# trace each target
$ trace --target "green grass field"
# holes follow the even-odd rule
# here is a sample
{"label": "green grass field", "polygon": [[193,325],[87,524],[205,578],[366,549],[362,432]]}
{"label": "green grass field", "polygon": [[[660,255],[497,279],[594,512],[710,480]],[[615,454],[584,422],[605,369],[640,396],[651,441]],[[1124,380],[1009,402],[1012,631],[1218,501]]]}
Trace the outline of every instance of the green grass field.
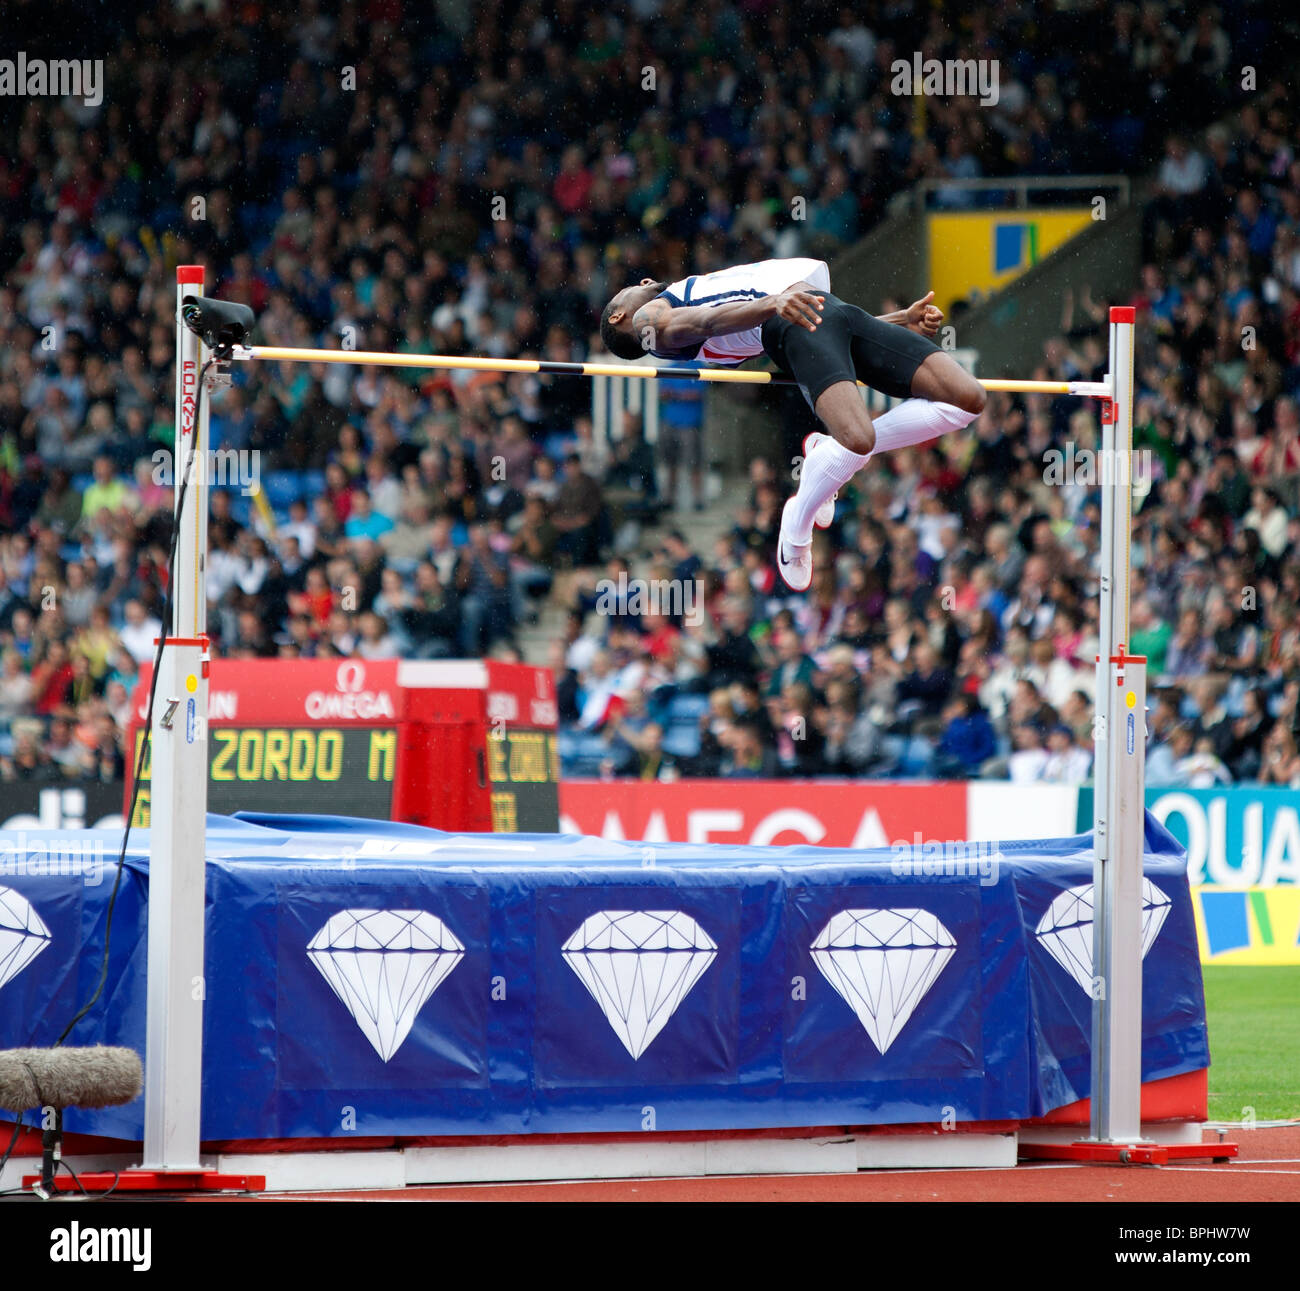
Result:
{"label": "green grass field", "polygon": [[1255,1120],[1300,1118],[1300,967],[1249,967],[1207,966],[1203,969],[1211,1062],[1209,1077],[1209,1115],[1212,1120],[1241,1121],[1246,1108],[1253,1108]]}

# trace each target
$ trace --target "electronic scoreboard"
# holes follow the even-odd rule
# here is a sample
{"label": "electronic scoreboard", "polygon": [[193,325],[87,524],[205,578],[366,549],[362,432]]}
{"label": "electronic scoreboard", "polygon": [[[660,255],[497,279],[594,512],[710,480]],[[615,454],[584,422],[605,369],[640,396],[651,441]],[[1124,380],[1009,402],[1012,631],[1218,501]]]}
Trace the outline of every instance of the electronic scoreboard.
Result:
{"label": "electronic scoreboard", "polygon": [[[156,704],[179,700],[173,718],[188,739],[207,738],[210,811],[225,815],[238,811],[339,815],[402,820],[452,831],[553,832],[558,828],[558,764],[554,683],[549,669],[489,661],[214,660],[211,665],[206,723],[186,697],[157,695]],[[134,696],[128,775],[134,771],[142,741],[151,670],[145,666]],[[148,825],[151,762],[146,758],[134,824]],[[131,785],[128,780],[124,811],[130,808]]]}

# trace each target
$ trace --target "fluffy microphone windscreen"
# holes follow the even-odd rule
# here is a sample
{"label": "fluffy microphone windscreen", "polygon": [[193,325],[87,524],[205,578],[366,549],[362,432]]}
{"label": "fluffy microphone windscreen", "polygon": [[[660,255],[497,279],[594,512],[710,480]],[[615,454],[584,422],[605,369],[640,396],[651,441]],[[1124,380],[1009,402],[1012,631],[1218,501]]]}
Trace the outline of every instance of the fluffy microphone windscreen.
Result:
{"label": "fluffy microphone windscreen", "polygon": [[90,1046],[75,1048],[36,1048],[0,1050],[0,1108],[18,1112],[43,1106],[96,1108],[127,1103],[137,1097],[142,1088],[143,1076],[141,1060],[133,1050],[124,1047]]}

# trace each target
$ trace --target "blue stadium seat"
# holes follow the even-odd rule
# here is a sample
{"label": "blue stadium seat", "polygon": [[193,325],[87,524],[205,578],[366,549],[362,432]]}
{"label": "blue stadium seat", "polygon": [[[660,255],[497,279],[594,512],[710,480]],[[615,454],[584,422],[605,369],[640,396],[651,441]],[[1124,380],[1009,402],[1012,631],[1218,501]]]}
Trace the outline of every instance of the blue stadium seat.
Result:
{"label": "blue stadium seat", "polygon": [[695,724],[675,723],[663,735],[663,749],[665,753],[678,758],[692,758],[698,755],[700,750],[700,732]]}
{"label": "blue stadium seat", "polygon": [[268,501],[277,514],[282,510],[287,514],[290,505],[304,496],[303,480],[300,472],[289,470],[267,472],[260,480]]}
{"label": "blue stadium seat", "polygon": [[923,737],[916,736],[908,738],[898,770],[899,778],[924,778],[930,775],[934,753],[931,742]]}
{"label": "blue stadium seat", "polygon": [[553,459],[561,461],[577,442],[574,436],[558,432],[554,432],[546,436],[543,442],[543,450],[547,456]]}
{"label": "blue stadium seat", "polygon": [[671,719],[675,721],[690,721],[696,724],[700,717],[708,711],[709,705],[708,695],[687,693],[678,695],[671,701],[670,708]]}
{"label": "blue stadium seat", "polygon": [[602,765],[611,755],[610,747],[601,736],[595,733],[568,729],[557,732],[557,750],[560,756],[562,773],[566,775],[588,777],[598,776],[601,772]]}

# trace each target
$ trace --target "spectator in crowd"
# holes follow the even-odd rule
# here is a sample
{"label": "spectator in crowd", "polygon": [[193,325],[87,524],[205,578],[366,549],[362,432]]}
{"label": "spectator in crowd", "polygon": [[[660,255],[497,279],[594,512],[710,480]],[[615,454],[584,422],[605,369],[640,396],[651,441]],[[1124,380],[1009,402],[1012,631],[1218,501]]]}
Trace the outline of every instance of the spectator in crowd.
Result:
{"label": "spectator in crowd", "polygon": [[1042,780],[1048,757],[1040,728],[1032,722],[1024,721],[1013,729],[1013,750],[1008,761],[1009,777],[1013,783],[1027,784]]}
{"label": "spectator in crowd", "polygon": [[1300,787],[1300,758],[1294,733],[1280,722],[1274,725],[1263,742],[1262,761],[1259,778],[1261,784],[1282,786],[1292,788]]}
{"label": "spectator in crowd", "polygon": [[965,778],[976,774],[983,763],[996,754],[997,744],[992,724],[973,693],[965,692],[956,696],[945,708],[943,714],[946,724],[937,746],[933,772],[939,778]]}
{"label": "spectator in crowd", "polygon": [[1191,755],[1194,745],[1194,734],[1187,722],[1179,722],[1170,729],[1167,738],[1155,744],[1148,751],[1145,770],[1146,783],[1153,787],[1167,787],[1181,783],[1179,764]]}
{"label": "spectator in crowd", "polygon": [[703,423],[704,419],[704,388],[701,382],[694,380],[663,380],[658,383],[660,406],[660,431],[656,454],[668,470],[667,498],[671,505],[676,505],[680,497],[679,488],[680,472],[685,471],[688,488],[688,504],[696,511],[705,510],[704,477],[705,455]]}
{"label": "spectator in crowd", "polygon": [[596,481],[584,472],[580,456],[574,452],[566,458],[553,512],[553,523],[559,535],[556,542],[556,553],[571,565],[589,566],[598,562],[603,545],[602,521],[606,519],[600,488]]}
{"label": "spectator in crowd", "polygon": [[1058,724],[1048,732],[1046,742],[1047,755],[1039,777],[1045,782],[1065,784],[1080,784],[1087,780],[1092,762],[1091,753],[1076,744],[1072,730],[1065,724]]}
{"label": "spectator in crowd", "polygon": [[733,724],[727,738],[721,765],[722,777],[734,779],[771,779],[779,773],[777,758],[773,749],[763,743],[758,724],[751,719],[744,719]]}

